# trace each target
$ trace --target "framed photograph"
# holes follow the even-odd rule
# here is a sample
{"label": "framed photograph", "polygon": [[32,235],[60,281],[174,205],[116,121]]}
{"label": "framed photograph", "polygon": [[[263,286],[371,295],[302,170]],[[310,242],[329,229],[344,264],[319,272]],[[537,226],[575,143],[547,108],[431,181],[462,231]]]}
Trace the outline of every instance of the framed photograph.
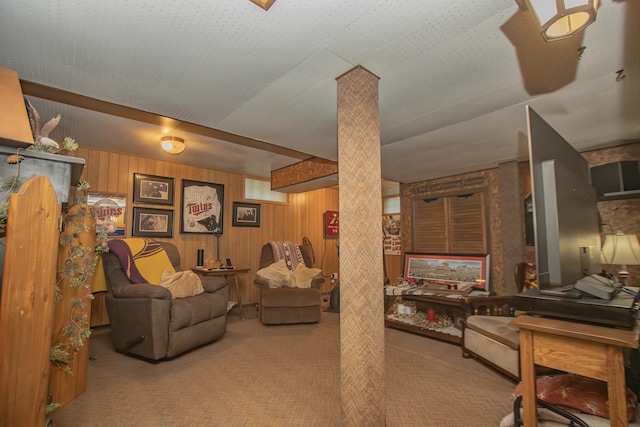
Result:
{"label": "framed photograph", "polygon": [[232,226],[260,227],[261,206],[260,204],[256,204],[240,202],[233,202],[233,215]]}
{"label": "framed photograph", "polygon": [[132,236],[146,237],[173,238],[174,210],[133,207],[133,227]]}
{"label": "framed photograph", "polygon": [[182,204],[181,225],[180,229],[181,233],[219,234],[223,234],[224,192],[224,185],[220,184],[182,179]]}
{"label": "framed photograph", "polygon": [[150,175],[138,173],[134,173],[133,203],[140,203],[174,205],[174,178]]}
{"label": "framed photograph", "polygon": [[126,203],[126,194],[104,193],[95,193],[89,192],[87,195],[87,204],[92,207],[96,215],[96,224],[105,228],[107,237],[125,237],[126,231],[125,223]]}
{"label": "framed photograph", "polygon": [[416,253],[406,252],[404,263],[404,279],[411,282],[419,282],[433,290],[438,289],[463,292],[464,291],[476,290],[489,291],[489,255],[461,255]]}

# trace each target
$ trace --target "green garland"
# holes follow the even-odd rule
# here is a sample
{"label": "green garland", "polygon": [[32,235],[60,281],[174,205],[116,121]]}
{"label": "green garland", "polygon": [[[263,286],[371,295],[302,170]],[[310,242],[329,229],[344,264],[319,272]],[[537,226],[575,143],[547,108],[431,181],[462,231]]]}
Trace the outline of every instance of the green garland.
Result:
{"label": "green garland", "polygon": [[[59,279],[55,286],[55,301],[58,302],[63,298],[60,285],[65,278],[71,290],[82,286],[87,292],[80,298],[73,298],[69,324],[63,327],[60,335],[67,339],[50,348],[50,361],[59,369],[68,374],[73,375],[71,368],[75,355],[89,338],[92,332],[89,320],[84,312],[85,300],[93,300],[90,280],[94,274],[100,254],[108,250],[106,243],[106,229],[99,224],[95,224],[95,228],[85,226],[84,221],[87,216],[96,216],[96,210],[86,204],[86,194],[90,186],[86,181],[81,181],[77,188],[76,199],[76,204],[79,208],[76,214],[72,215],[68,213],[64,215],[64,224],[66,228],[74,227],[74,233],[62,234],[60,241],[60,245],[66,248],[68,254],[63,266],[59,272]],[[80,241],[80,235],[89,232],[96,232],[96,247],[85,247]],[[61,405],[50,401],[46,410],[47,415]],[[47,425],[51,424],[51,419],[47,419]]]}
{"label": "green garland", "polygon": [[[91,284],[90,280],[94,275],[99,255],[104,249],[103,243],[106,239],[106,231],[99,225],[89,228],[84,225],[85,219],[90,216],[95,216],[95,210],[86,205],[86,193],[90,186],[86,181],[81,181],[77,188],[76,204],[79,208],[76,214],[72,215],[68,213],[64,215],[65,228],[76,230],[72,233],[63,234],[60,239],[60,245],[66,248],[68,254],[63,266],[59,272],[59,279],[55,286],[55,302],[62,300],[60,285],[66,278],[71,289],[84,288],[87,292],[80,298],[73,298],[71,302],[72,307],[70,323],[63,327],[61,335],[68,339],[52,347],[50,351],[50,359],[55,366],[67,373],[74,375],[70,367],[78,348],[82,346],[91,335],[90,322],[86,315],[83,311],[85,307],[85,300],[93,300],[94,298],[90,288]],[[79,237],[84,233],[97,231],[97,243],[96,247],[83,246]]]}

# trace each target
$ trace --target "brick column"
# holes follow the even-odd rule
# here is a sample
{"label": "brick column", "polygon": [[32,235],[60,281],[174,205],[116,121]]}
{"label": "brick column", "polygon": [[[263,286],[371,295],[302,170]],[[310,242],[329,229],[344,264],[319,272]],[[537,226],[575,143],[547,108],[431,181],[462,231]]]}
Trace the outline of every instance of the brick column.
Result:
{"label": "brick column", "polygon": [[358,66],[337,78],[338,100],[338,161],[340,228],[341,385],[342,419],[344,426],[384,426],[386,417],[384,339],[384,294],[382,232],[380,142],[378,98],[378,77]]}

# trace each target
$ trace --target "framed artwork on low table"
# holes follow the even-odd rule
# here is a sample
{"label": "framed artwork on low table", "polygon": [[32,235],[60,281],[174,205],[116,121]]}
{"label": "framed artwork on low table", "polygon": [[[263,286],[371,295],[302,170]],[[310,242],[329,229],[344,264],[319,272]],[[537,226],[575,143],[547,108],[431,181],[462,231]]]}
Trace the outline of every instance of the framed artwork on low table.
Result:
{"label": "framed artwork on low table", "polygon": [[134,173],[133,202],[136,203],[161,204],[174,206],[174,178],[151,175],[138,173]]}
{"label": "framed artwork on low table", "polygon": [[489,291],[489,254],[475,254],[471,255],[461,254],[431,254],[406,252],[404,263],[404,279],[411,282],[418,282],[433,289],[452,290],[459,291],[474,290]]}
{"label": "framed artwork on low table", "polygon": [[256,204],[240,202],[233,202],[233,215],[232,226],[260,227],[261,208],[261,204]]}

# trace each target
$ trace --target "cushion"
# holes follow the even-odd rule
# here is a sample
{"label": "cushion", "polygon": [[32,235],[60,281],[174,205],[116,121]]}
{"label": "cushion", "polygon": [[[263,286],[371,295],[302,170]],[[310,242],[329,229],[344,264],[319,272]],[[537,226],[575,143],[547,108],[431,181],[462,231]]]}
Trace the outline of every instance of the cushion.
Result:
{"label": "cushion", "polygon": [[286,287],[290,287],[292,282],[292,273],[288,268],[284,259],[276,262],[264,268],[257,271],[257,276],[266,280],[271,288]]}
{"label": "cushion", "polygon": [[293,275],[292,286],[299,288],[310,288],[313,280],[321,271],[321,269],[315,268],[308,268],[303,263],[299,263],[294,270]]}
{"label": "cushion", "polygon": [[[536,389],[539,398],[551,404],[574,409],[584,413],[595,415],[609,419],[608,394],[606,382],[571,374],[560,374],[562,375],[541,376],[537,378]],[[627,412],[630,423],[635,421],[635,409],[637,405],[637,396],[627,387]],[[515,397],[522,395],[522,385],[518,384],[514,393]]]}
{"label": "cushion", "polygon": [[501,316],[471,315],[466,319],[466,327],[473,330],[515,350],[519,350],[519,330],[510,324],[514,317]]}
{"label": "cushion", "polygon": [[197,274],[189,270],[176,272],[172,272],[165,270],[162,274],[159,285],[168,289],[171,293],[173,298],[183,298],[201,294],[204,290],[200,278]]}

